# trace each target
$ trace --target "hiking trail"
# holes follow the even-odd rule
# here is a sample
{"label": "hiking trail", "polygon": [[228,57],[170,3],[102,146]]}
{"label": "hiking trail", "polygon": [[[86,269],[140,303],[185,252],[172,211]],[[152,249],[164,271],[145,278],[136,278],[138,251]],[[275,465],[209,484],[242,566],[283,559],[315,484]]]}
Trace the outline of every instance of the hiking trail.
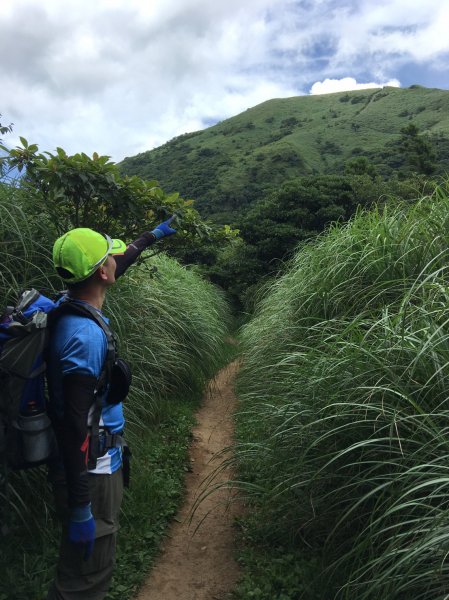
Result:
{"label": "hiking trail", "polygon": [[[189,452],[191,471],[185,476],[185,495],[184,502],[163,543],[160,556],[138,594],[135,600],[225,600],[237,581],[240,569],[234,559],[234,519],[241,511],[237,501],[230,502],[233,492],[225,488],[208,495],[196,506],[197,499],[205,489],[205,481],[223,461],[223,457],[216,455],[233,443],[233,415],[236,403],[233,387],[233,381],[238,369],[238,361],[234,361],[219,372],[207,387],[200,410],[196,413],[197,425],[192,429],[193,439]],[[214,480],[214,484],[232,477],[229,468],[225,468]]]}

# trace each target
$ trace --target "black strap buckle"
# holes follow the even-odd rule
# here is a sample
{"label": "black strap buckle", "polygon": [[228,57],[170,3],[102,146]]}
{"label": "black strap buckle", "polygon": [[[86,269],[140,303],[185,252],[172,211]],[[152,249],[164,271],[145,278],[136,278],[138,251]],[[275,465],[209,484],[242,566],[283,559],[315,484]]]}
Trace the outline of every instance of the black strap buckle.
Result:
{"label": "black strap buckle", "polygon": [[100,434],[99,436],[101,448],[103,452],[105,452],[110,449],[119,447],[123,447],[124,443],[125,443],[123,437],[123,432],[110,433],[109,431],[105,430],[100,430]]}

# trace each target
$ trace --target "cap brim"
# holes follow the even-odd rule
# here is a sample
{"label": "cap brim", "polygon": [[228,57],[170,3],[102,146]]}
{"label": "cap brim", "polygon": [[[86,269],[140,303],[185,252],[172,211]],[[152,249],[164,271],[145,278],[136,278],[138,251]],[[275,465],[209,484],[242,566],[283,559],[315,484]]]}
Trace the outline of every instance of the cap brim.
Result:
{"label": "cap brim", "polygon": [[108,254],[111,255],[123,254],[126,250],[126,245],[122,240],[116,239],[112,239],[112,245],[110,249],[109,250]]}

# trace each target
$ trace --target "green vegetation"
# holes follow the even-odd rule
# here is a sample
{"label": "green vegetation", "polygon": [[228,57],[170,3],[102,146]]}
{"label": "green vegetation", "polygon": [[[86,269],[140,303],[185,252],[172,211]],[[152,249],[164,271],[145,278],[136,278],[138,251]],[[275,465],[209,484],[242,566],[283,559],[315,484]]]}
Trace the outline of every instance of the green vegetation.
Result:
{"label": "green vegetation", "polygon": [[[243,586],[241,596],[265,599],[329,598],[442,600],[448,593],[447,531],[448,523],[448,435],[447,378],[449,374],[448,281],[449,186],[445,185],[413,205],[392,203],[369,212],[360,211],[348,224],[334,225],[326,234],[300,248],[283,277],[272,284],[255,317],[243,330],[244,360],[239,383],[242,406],[238,419],[237,463],[241,488],[251,509],[251,517],[244,524],[243,533],[250,549],[245,559],[253,570],[259,563],[270,565],[266,553],[275,560],[261,581],[260,594],[251,596]],[[285,565],[286,583],[283,588],[278,570]],[[290,577],[293,563],[296,570],[296,586]]]}
{"label": "green vegetation", "polygon": [[[119,168],[105,157],[43,153],[27,141],[7,155],[8,164],[27,173],[18,187],[0,185],[0,293],[6,304],[19,289],[32,285],[51,295],[59,284],[52,273],[49,250],[57,233],[75,224],[97,226],[125,239],[176,211],[179,233],[157,257],[153,248],[111,291],[106,309],[120,337],[122,351],[134,366],[134,388],[126,408],[128,435],[134,454],[132,487],[124,501],[117,570],[110,600],[130,597],[157,552],[159,541],[180,499],[193,411],[204,383],[232,352],[222,342],[230,320],[224,295],[198,275],[202,274],[226,290],[237,310],[257,313],[241,332],[244,360],[238,384],[241,404],[237,422],[236,481],[249,508],[240,523],[244,574],[234,593],[235,599],[284,600],[335,598],[365,600],[443,600],[449,596],[447,555],[449,438],[446,382],[449,371],[448,287],[449,183],[443,179],[449,155],[449,92],[413,86],[408,89],[389,88],[269,101],[201,132],[186,134],[152,151],[125,160]],[[57,552],[57,531],[44,471],[14,474],[7,489],[0,480],[0,504],[10,528],[1,550],[5,586],[19,598],[37,598],[47,587]],[[241,232],[204,222],[196,208],[216,222],[237,225]]]}
{"label": "green vegetation", "polygon": [[317,236],[330,223],[336,221],[347,221],[356,211],[359,206],[368,207],[377,202],[388,203],[393,196],[413,202],[422,189],[430,186],[426,177],[418,176],[404,180],[394,179],[387,182],[376,176],[370,163],[358,157],[348,164],[349,175],[325,175],[300,178],[286,182],[276,191],[254,205],[242,221],[239,239],[222,249],[217,250],[215,262],[202,269],[213,282],[226,289],[234,306],[252,312],[255,299],[264,289],[269,279],[283,271],[285,263],[294,253],[298,245]]}
{"label": "green vegetation", "polygon": [[408,89],[386,88],[269,101],[205,130],[179,136],[159,148],[124,160],[120,165],[121,172],[150,179],[157,177],[166,189],[179,191],[186,196],[195,198],[196,208],[217,223],[228,223],[239,230],[241,238],[223,248],[211,246],[198,250],[181,252],[177,255],[184,264],[202,264],[202,273],[227,291],[236,310],[252,313],[255,297],[271,277],[283,271],[283,262],[290,258],[298,244],[314,236],[335,220],[348,220],[359,205],[366,207],[377,201],[386,202],[391,196],[411,201],[424,192],[430,177],[437,179],[445,175],[449,157],[449,91],[413,87]]}
{"label": "green vegetation", "polygon": [[136,176],[130,177],[120,175],[117,165],[104,156],[94,153],[92,158],[83,153],[70,156],[60,147],[55,154],[39,153],[37,144],[28,144],[27,139],[21,138],[22,146],[9,150],[3,147],[6,154],[0,160],[0,164],[24,173],[20,186],[28,192],[25,209],[33,220],[43,221],[59,235],[71,227],[92,227],[100,231],[108,231],[110,235],[128,238],[139,234],[144,224],[156,223],[171,215],[176,214],[176,225],[183,233],[169,244],[174,255],[180,246],[184,253],[208,242],[218,247],[236,235],[230,228],[213,228],[204,221],[193,207],[193,201],[181,198],[179,193],[165,194],[156,181],[145,181]]}
{"label": "green vegetation", "polygon": [[[0,121],[0,135],[4,135],[11,132],[12,130],[12,124],[7,125],[3,125]],[[1,113],[0,115],[0,119],[2,117]],[[0,144],[2,142],[1,138],[0,140]]]}
{"label": "green vegetation", "polygon": [[[194,411],[205,383],[227,359],[228,351],[224,341],[229,323],[229,314],[223,294],[190,270],[184,268],[172,258],[161,254],[155,257],[148,250],[140,265],[134,266],[111,290],[105,309],[119,337],[121,352],[133,367],[133,388],[125,406],[128,439],[133,452],[131,487],[123,504],[122,525],[118,550],[118,566],[110,599],[131,597],[157,552],[160,540],[182,497],[182,484]],[[41,599],[51,580],[58,549],[58,526],[53,512],[51,496],[44,468],[10,474],[7,484],[0,475],[0,513],[2,528],[0,535],[0,559],[2,566],[2,589],[0,599]],[[61,282],[54,276],[51,261],[51,248],[57,233],[56,225],[48,216],[59,201],[72,208],[69,196],[44,197],[36,186],[31,200],[39,204],[41,211],[30,209],[32,182],[30,174],[21,187],[0,185],[0,246],[2,253],[2,268],[0,272],[0,296],[5,304],[14,300],[18,290],[33,286],[50,295],[56,294]],[[171,202],[160,190],[159,203],[168,208]],[[91,162],[82,157],[89,169]]]}
{"label": "green vegetation", "polygon": [[270,100],[205,130],[182,135],[155,149],[124,160],[120,166],[121,172],[149,179],[157,178],[167,191],[178,191],[186,197],[195,198],[199,211],[220,223],[229,223],[239,227],[250,206],[279,188],[285,182],[300,177],[342,174],[348,161],[362,156],[371,162],[382,179],[389,179],[395,174],[403,178],[414,172],[444,176],[449,155],[449,91],[412,86],[407,89],[387,88]]}

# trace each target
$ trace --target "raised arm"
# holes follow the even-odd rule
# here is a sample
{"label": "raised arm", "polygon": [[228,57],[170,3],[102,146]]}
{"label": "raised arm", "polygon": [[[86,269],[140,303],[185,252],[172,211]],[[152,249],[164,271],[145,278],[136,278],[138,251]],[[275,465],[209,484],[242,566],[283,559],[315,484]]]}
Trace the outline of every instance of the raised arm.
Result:
{"label": "raised arm", "polygon": [[170,226],[174,218],[174,215],[151,231],[147,231],[143,233],[135,240],[128,245],[124,255],[117,255],[115,258],[117,266],[115,274],[116,279],[125,273],[129,266],[133,264],[144,250],[153,244],[158,240],[176,233],[176,230]]}

